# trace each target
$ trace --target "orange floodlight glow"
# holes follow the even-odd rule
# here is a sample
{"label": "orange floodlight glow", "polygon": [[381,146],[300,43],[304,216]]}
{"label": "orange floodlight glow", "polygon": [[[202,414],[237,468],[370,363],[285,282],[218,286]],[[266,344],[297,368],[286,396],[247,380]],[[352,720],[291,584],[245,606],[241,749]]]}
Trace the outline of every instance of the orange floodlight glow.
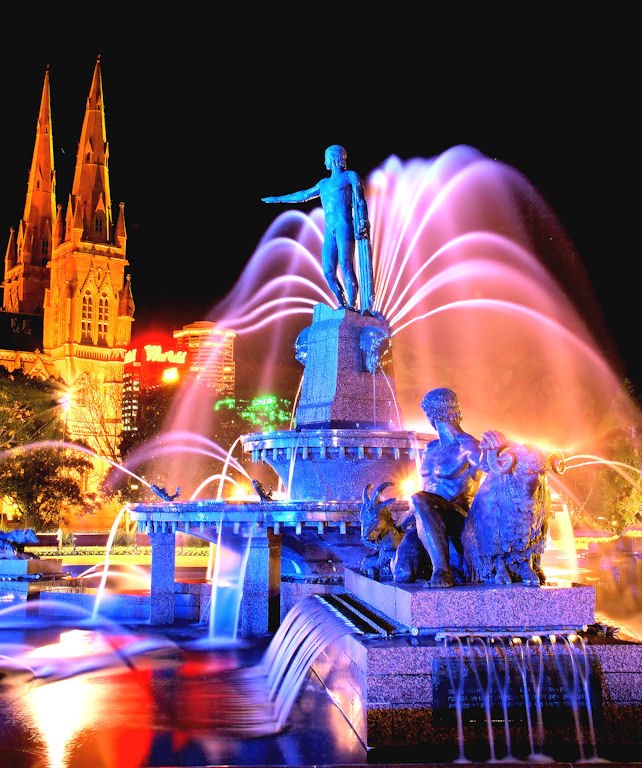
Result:
{"label": "orange floodlight glow", "polygon": [[180,378],[178,370],[176,367],[172,367],[164,369],[162,374],[161,379],[164,384],[169,384],[176,383]]}

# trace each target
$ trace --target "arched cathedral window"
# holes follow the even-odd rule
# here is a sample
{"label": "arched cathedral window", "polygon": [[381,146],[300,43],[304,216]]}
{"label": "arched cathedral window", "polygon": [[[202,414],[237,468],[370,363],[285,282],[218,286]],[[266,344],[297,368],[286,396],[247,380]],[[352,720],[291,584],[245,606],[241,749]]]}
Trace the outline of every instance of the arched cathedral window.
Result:
{"label": "arched cathedral window", "polygon": [[93,329],[93,298],[89,292],[86,292],[82,298],[82,306],[81,329],[82,342],[87,343],[92,341]]}
{"label": "arched cathedral window", "polygon": [[107,295],[104,293],[99,297],[98,312],[98,344],[107,344],[108,334],[109,312],[109,304]]}

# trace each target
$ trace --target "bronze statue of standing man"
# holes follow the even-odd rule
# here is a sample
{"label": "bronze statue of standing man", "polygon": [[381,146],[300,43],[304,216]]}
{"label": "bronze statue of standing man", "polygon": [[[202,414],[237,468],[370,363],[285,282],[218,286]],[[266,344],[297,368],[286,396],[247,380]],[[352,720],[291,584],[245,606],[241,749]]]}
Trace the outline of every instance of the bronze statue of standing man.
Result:
{"label": "bronze statue of standing man", "polygon": [[[370,238],[370,226],[366,201],[362,182],[357,173],[346,169],[347,151],[341,145],[330,145],[325,152],[325,165],[331,175],[324,178],[308,189],[280,196],[263,197],[262,201],[268,203],[302,203],[320,197],[325,219],[325,232],[322,250],[322,265],[325,278],[340,306],[356,310],[357,291],[359,293],[361,313],[371,312],[373,304],[373,283]],[[354,265],[355,242],[358,246],[359,272],[360,279],[358,283]],[[339,280],[338,271],[340,266],[344,285]]]}

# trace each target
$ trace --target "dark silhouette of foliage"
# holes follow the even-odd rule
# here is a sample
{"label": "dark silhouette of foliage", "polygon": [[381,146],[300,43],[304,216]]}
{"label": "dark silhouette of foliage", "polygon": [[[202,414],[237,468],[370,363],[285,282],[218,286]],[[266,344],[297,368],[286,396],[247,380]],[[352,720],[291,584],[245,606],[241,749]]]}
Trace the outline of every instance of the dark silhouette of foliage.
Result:
{"label": "dark silhouette of foliage", "polygon": [[53,530],[68,523],[73,514],[84,509],[89,500],[83,491],[82,476],[92,469],[92,463],[84,454],[73,450],[46,447],[30,449],[18,448],[5,455],[0,463],[0,495],[20,513],[20,526],[42,531]]}
{"label": "dark silhouette of foliage", "polygon": [[60,406],[63,389],[62,383],[52,379],[44,381],[27,375],[18,370],[10,372],[4,367],[0,365],[0,450],[5,450],[37,441],[49,439],[58,440],[62,438],[63,425],[62,414]]}

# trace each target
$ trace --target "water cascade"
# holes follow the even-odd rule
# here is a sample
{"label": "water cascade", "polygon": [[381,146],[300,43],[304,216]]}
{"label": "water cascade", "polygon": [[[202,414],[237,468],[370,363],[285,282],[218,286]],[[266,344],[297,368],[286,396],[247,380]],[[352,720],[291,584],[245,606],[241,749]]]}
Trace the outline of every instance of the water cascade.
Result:
{"label": "water cascade", "polygon": [[[529,752],[519,757],[530,762],[548,762],[553,760],[547,752],[559,754],[562,739],[571,744],[581,761],[597,759],[593,710],[593,699],[599,699],[598,687],[583,638],[575,634],[545,637],[526,633],[522,635],[437,633],[436,638],[443,642],[449,692],[440,694],[450,701],[456,717],[458,741],[458,762],[466,762],[466,737],[479,758],[479,748],[489,750],[485,758],[491,762],[514,761],[513,740],[516,734],[520,737],[517,743],[521,751],[528,744]],[[522,732],[525,722],[527,742]],[[500,736],[502,755],[498,754]]]}
{"label": "water cascade", "polygon": [[246,571],[252,538],[256,522],[252,521],[243,525],[230,525],[222,518],[219,522],[214,565],[211,582],[212,582],[211,601],[209,613],[209,641],[218,644],[225,641],[236,642],[238,633],[240,608],[243,596]]}

